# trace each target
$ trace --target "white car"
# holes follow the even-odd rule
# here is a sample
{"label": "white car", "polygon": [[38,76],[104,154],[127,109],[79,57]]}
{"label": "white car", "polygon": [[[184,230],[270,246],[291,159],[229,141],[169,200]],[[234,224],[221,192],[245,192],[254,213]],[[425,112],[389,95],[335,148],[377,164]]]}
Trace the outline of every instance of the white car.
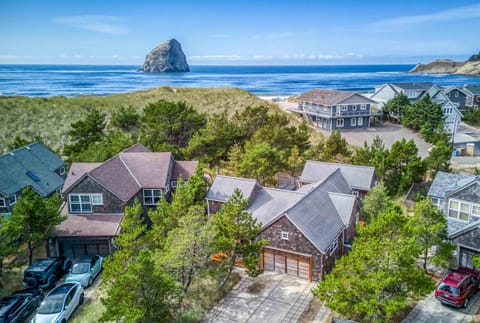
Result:
{"label": "white car", "polygon": [[31,322],[34,323],[65,323],[72,315],[75,309],[83,303],[84,299],[84,293],[83,288],[79,282],[71,282],[62,284],[50,291],[41,304]]}

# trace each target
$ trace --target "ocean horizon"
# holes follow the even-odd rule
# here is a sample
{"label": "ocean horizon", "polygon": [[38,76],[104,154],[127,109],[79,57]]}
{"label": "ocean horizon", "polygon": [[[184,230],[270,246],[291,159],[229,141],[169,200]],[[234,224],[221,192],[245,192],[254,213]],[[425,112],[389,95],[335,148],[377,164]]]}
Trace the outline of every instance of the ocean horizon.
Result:
{"label": "ocean horizon", "polygon": [[375,86],[390,82],[432,82],[442,86],[450,86],[468,84],[480,85],[480,77],[472,76],[443,74],[427,75],[408,73],[416,64],[343,65],[194,65],[190,66],[192,72],[182,73],[146,73],[137,71],[140,65],[89,65],[5,64],[0,66],[0,95],[5,96],[49,97],[54,96],[105,95],[130,92],[164,86],[176,88],[183,87],[205,88],[212,87],[236,87],[260,96],[284,96],[297,95],[315,88],[323,88],[364,92],[372,92]]}

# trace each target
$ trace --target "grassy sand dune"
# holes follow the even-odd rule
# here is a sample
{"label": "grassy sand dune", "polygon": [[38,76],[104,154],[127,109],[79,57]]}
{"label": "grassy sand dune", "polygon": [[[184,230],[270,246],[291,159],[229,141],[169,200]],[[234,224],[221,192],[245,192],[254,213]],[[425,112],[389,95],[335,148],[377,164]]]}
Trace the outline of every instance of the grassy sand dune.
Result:
{"label": "grassy sand dune", "polygon": [[[17,136],[29,139],[39,136],[43,138],[46,143],[56,151],[61,151],[62,147],[68,142],[68,133],[71,123],[85,117],[86,111],[90,108],[95,108],[107,114],[107,118],[116,108],[132,106],[140,113],[146,105],[161,99],[172,101],[184,101],[198,111],[211,114],[226,110],[232,114],[236,111],[240,111],[249,106],[267,105],[267,102],[248,92],[234,88],[181,88],[160,87],[147,90],[121,94],[101,96],[54,97],[48,98],[8,97],[0,97],[0,151]],[[272,105],[272,109],[278,110],[276,106]]]}

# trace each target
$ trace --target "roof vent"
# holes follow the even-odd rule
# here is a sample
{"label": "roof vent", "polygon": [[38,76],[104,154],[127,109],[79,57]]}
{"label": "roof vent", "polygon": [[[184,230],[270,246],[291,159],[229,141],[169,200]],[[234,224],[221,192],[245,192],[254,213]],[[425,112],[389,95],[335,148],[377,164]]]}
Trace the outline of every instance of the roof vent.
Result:
{"label": "roof vent", "polygon": [[38,182],[40,180],[38,176],[33,173],[33,172],[29,170],[29,171],[26,172],[26,175],[36,182]]}

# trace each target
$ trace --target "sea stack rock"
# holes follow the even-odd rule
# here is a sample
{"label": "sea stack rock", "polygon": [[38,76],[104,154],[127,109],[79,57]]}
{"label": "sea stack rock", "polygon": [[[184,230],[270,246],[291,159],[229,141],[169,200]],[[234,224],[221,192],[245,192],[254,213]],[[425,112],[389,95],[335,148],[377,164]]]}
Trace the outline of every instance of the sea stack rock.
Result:
{"label": "sea stack rock", "polygon": [[189,72],[190,70],[185,55],[182,50],[180,43],[174,39],[170,39],[151,50],[146,56],[145,61],[143,65],[139,70],[145,72]]}

